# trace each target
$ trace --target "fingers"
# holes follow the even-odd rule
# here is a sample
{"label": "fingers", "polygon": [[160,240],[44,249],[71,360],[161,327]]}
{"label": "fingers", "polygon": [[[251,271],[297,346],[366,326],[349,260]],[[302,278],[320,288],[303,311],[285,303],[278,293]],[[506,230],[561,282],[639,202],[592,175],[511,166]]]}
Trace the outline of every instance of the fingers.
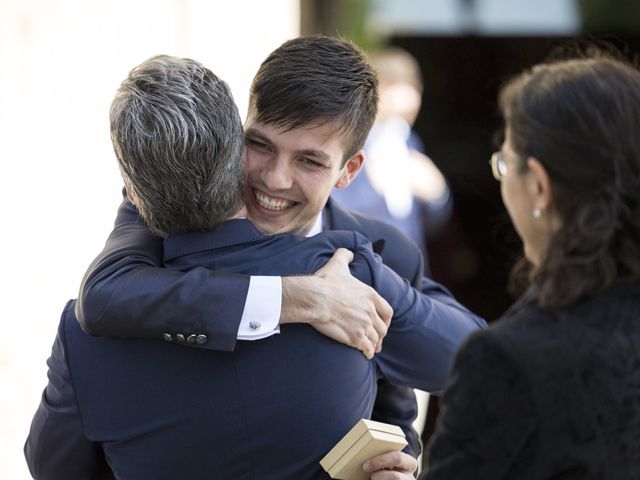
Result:
{"label": "fingers", "polygon": [[[376,472],[386,470],[390,470],[408,474],[412,474],[417,468],[417,463],[416,459],[409,455],[402,452],[387,452],[387,453],[379,455],[366,462],[363,466],[363,470],[368,473]],[[406,478],[401,476],[378,476],[376,477],[371,477],[380,479],[387,478]]]}
{"label": "fingers", "polygon": [[385,337],[393,314],[393,310],[386,300],[371,288],[370,295],[375,310],[371,316],[371,325],[375,330],[377,335],[377,339],[375,343],[375,349],[376,353],[381,351],[383,338]]}
{"label": "fingers", "polygon": [[376,311],[381,320],[388,326],[390,324],[393,314],[393,310],[389,303],[385,299],[379,295],[374,291],[373,301],[375,306]]}
{"label": "fingers", "polygon": [[375,346],[372,342],[367,339],[362,342],[361,347],[357,347],[368,360],[371,360],[376,352],[375,351]]}
{"label": "fingers", "polygon": [[379,340],[379,336],[375,329],[369,326],[362,330],[360,334],[359,346],[357,347],[363,354],[367,359],[371,359],[373,356],[377,352],[376,348]]}
{"label": "fingers", "polygon": [[336,250],[330,260],[313,276],[322,280],[321,288],[317,288],[316,292],[323,300],[319,302],[323,314],[309,321],[312,326],[322,333],[340,342],[360,350],[367,359],[371,359],[375,353],[380,351],[382,346],[382,340],[386,334],[392,315],[392,308],[374,289],[352,276],[349,270],[349,263],[354,259],[354,254],[347,249],[341,248]]}
{"label": "fingers", "polygon": [[378,318],[377,323],[381,326],[380,329],[384,332],[381,334],[371,325],[367,326],[361,330],[357,338],[353,340],[351,346],[361,351],[367,359],[371,359],[375,354],[379,352],[384,334],[386,333],[386,325]]}
{"label": "fingers", "polygon": [[324,277],[332,274],[345,275],[350,276],[349,263],[353,260],[354,256],[353,252],[344,248],[338,248],[324,266],[318,270],[315,274]]}
{"label": "fingers", "polygon": [[[381,297],[371,288],[369,288],[368,295],[372,302],[369,308],[367,321],[368,323],[362,331],[362,337],[356,348],[360,349],[368,359],[372,358],[373,354],[380,352],[382,348],[382,342],[388,330],[389,321],[382,318],[378,312],[378,305],[387,305],[392,314],[393,311],[386,301]],[[385,315],[390,315],[386,311]]]}
{"label": "fingers", "polygon": [[354,256],[353,252],[347,249],[343,248],[338,248],[335,252],[329,261],[330,262],[338,262],[347,265],[353,260]]}
{"label": "fingers", "polygon": [[373,473],[370,479],[373,480],[414,480],[414,476],[410,473],[402,472],[387,470],[384,470]]}
{"label": "fingers", "polygon": [[386,334],[388,329],[388,325],[377,315],[376,315],[372,322],[372,326],[377,334],[377,341],[375,344],[375,349],[376,353],[380,352],[382,347],[382,342]]}

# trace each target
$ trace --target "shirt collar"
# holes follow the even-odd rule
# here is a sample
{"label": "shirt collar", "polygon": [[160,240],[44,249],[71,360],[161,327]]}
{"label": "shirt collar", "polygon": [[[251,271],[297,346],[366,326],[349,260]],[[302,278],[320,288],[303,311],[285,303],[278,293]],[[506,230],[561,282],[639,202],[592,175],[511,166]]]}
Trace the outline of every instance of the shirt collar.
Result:
{"label": "shirt collar", "polygon": [[316,235],[322,232],[323,230],[323,220],[324,212],[322,209],[321,211],[316,218],[316,219],[311,229],[306,236],[307,237],[311,237]]}

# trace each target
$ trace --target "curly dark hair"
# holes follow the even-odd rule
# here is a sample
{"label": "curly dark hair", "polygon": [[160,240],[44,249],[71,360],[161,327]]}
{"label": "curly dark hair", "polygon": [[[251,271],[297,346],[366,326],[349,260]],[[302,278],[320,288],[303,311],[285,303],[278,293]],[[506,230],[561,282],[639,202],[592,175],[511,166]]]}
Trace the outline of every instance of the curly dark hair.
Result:
{"label": "curly dark hair", "polygon": [[571,305],[584,297],[606,289],[618,278],[640,278],[640,71],[631,64],[606,53],[591,51],[588,58],[577,58],[540,64],[514,78],[502,88],[499,99],[500,108],[510,132],[512,145],[519,158],[518,168],[525,171],[527,157],[535,157],[542,163],[552,182],[554,201],[552,207],[561,220],[562,226],[551,239],[546,256],[539,266],[528,266],[531,290],[541,305],[556,308]]}

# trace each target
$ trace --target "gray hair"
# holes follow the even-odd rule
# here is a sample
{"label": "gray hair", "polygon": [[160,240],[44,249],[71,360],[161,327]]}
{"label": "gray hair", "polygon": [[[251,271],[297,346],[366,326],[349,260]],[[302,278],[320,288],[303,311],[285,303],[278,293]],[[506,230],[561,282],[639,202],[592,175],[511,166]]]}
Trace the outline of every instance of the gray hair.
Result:
{"label": "gray hair", "polygon": [[171,234],[212,229],[241,208],[243,174],[242,155],[244,140],[241,120],[228,86],[208,69],[194,60],[157,55],[134,68],[118,89],[110,110],[111,139],[127,189],[134,199],[141,215],[154,233],[163,236]]}

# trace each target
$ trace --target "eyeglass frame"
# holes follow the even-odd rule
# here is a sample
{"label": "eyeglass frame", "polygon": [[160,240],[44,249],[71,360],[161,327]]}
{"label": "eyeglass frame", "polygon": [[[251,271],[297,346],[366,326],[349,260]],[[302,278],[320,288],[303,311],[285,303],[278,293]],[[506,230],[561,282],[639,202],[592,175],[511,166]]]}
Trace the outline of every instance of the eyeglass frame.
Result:
{"label": "eyeglass frame", "polygon": [[492,154],[489,162],[491,166],[492,172],[495,179],[500,182],[502,181],[507,173],[507,165],[504,154],[500,151],[497,151]]}

